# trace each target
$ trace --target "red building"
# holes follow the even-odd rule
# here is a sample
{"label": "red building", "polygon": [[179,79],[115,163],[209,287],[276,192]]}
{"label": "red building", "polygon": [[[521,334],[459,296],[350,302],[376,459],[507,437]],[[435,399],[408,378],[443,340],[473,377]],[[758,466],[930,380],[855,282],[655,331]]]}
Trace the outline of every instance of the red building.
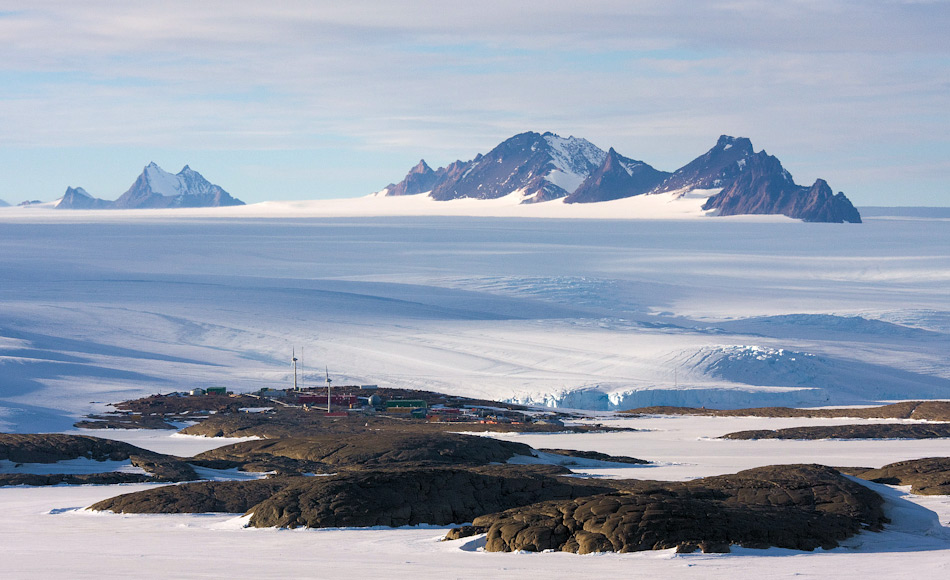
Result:
{"label": "red building", "polygon": [[[299,395],[297,399],[298,403],[303,404],[309,404],[319,406],[327,406],[327,395],[308,394],[306,395]],[[349,407],[358,403],[356,395],[344,394],[332,395],[330,400],[332,405],[337,406]]]}

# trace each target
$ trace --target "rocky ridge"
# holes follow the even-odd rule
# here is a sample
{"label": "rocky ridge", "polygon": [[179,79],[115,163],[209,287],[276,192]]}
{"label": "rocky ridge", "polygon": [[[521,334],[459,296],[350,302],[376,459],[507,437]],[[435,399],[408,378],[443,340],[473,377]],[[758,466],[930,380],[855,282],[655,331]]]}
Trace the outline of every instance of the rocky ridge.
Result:
{"label": "rocky ridge", "polygon": [[0,485],[110,484],[140,482],[170,482],[191,481],[199,479],[192,466],[180,458],[154,452],[123,442],[80,435],[54,434],[0,434],[0,459],[17,464],[53,464],[60,461],[76,459],[86,459],[96,461],[128,461],[134,466],[145,470],[145,474],[110,472],[79,474],[60,474],[0,473]]}
{"label": "rocky ridge", "polygon": [[749,138],[722,135],[710,150],[672,173],[660,171],[643,162],[624,157],[611,147],[606,153],[585,139],[571,137],[564,139],[552,133],[525,132],[509,138],[484,155],[480,154],[470,161],[460,160],[434,171],[422,160],[398,183],[388,185],[381,193],[390,196],[426,194],[434,200],[443,201],[463,198],[494,199],[519,193],[523,204],[563,199],[563,203],[594,203],[651,194],[672,193],[680,195],[693,191],[708,191],[709,197],[703,208],[720,216],[748,214],[777,214],[812,222],[861,223],[860,215],[843,193],[833,194],[827,183],[820,178],[810,187],[797,185],[778,160],[764,151],[756,153]]}
{"label": "rocky ridge", "polygon": [[480,533],[486,533],[485,549],[489,551],[562,551],[582,554],[607,551],[626,552],[675,548],[680,552],[729,552],[731,544],[754,548],[777,547],[801,550],[836,547],[840,541],[864,529],[880,530],[886,521],[882,508],[883,500],[870,489],[846,479],[836,469],[815,465],[786,465],[757,468],[730,475],[711,477],[685,482],[627,481],[624,487],[613,492],[568,500],[544,502],[475,518],[471,526],[454,530],[447,536],[452,539]]}
{"label": "rocky ridge", "polygon": [[911,492],[915,494],[928,495],[950,495],[950,457],[931,457],[897,462],[876,469],[864,468],[839,468],[843,472],[878,483],[890,485],[912,485]]}

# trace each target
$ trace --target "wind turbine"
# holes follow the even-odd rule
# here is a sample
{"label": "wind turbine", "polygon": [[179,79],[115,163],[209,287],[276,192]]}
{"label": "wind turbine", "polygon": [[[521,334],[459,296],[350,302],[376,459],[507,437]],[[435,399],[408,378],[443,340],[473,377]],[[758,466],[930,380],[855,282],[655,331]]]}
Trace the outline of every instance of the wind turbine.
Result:
{"label": "wind turbine", "polygon": [[327,413],[331,413],[331,380],[329,379],[327,366],[325,368],[326,377],[327,397]]}

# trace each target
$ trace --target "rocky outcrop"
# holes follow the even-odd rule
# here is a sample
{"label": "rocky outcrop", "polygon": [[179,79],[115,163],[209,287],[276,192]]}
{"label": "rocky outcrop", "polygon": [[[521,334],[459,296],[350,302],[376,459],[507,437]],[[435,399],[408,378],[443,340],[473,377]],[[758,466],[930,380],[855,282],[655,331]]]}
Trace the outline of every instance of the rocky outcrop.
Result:
{"label": "rocky outcrop", "polygon": [[755,154],[751,142],[746,138],[721,135],[713,148],[676,171],[661,184],[654,189],[652,193],[659,193],[680,190],[711,189],[723,187],[733,181],[742,171],[746,160]]}
{"label": "rocky outcrop", "polygon": [[422,524],[445,525],[470,521],[481,514],[552,499],[567,499],[610,491],[610,487],[573,478],[561,477],[567,470],[550,466],[522,466],[501,465],[469,468],[448,467],[371,469],[350,471],[322,477],[288,477],[254,481],[204,482],[157,488],[109,499],[91,506],[94,510],[108,510],[120,513],[198,513],[207,512],[252,513],[249,524],[256,527],[335,527],[398,526]]}
{"label": "rocky outcrop", "polygon": [[242,481],[198,482],[179,485],[158,487],[144,491],[120,495],[94,504],[89,509],[99,511],[111,511],[118,513],[243,513],[301,478],[275,478],[267,479]]}
{"label": "rocky outcrop", "polygon": [[445,525],[470,521],[481,514],[555,498],[571,498],[606,491],[606,486],[586,483],[582,480],[557,477],[560,471],[544,466],[496,466],[470,469],[444,468],[393,470],[372,470],[321,478],[308,478],[297,485],[288,487],[252,508],[251,526],[260,527],[288,527],[401,526],[422,524]]}
{"label": "rocky outcrop", "polygon": [[0,473],[0,486],[31,486],[82,485],[114,485],[119,484],[152,482],[157,481],[148,475],[117,472],[104,472],[102,473],[78,474],[54,474]]}
{"label": "rocky outcrop", "polygon": [[153,452],[124,442],[79,435],[51,434],[0,434],[0,460],[7,460],[17,464],[29,464],[34,463],[49,464],[71,459],[87,459],[97,461],[129,461],[133,465],[146,471],[149,475],[109,472],[82,474],[38,474],[20,473],[0,474],[0,485],[112,484],[147,481],[156,482],[170,482],[189,481],[199,479],[191,465],[179,458]]}
{"label": "rocky outcrop", "polygon": [[99,461],[120,461],[129,459],[132,455],[157,457],[161,455],[124,442],[79,435],[53,434],[0,434],[0,460],[7,460],[17,463],[53,463],[59,461],[80,458],[84,458]]}
{"label": "rocky outcrop", "polygon": [[796,427],[774,430],[753,430],[730,433],[721,437],[725,439],[747,440],[764,439],[782,439],[805,440],[832,439],[925,439],[950,437],[950,423],[896,424],[885,424],[865,424],[822,426]]}
{"label": "rocky outcrop", "polygon": [[814,465],[789,465],[758,468],[730,475],[683,482],[637,482],[624,490],[563,501],[550,501],[475,518],[472,526],[449,533],[449,539],[486,532],[486,551],[536,551],[551,550],[584,553],[612,551],[623,552],[676,548],[679,552],[729,552],[731,544],[754,548],[777,547],[802,550],[836,547],[839,542],[864,529],[879,530],[886,521],[882,508],[883,501],[876,493],[846,478],[832,468]]}
{"label": "rocky outcrop", "polygon": [[[199,454],[194,458],[199,461],[222,461],[235,465],[253,463],[260,466],[259,471],[275,469],[282,471],[331,471],[344,466],[378,467],[394,465],[405,466],[483,465],[504,462],[516,455],[532,455],[532,449],[524,444],[483,437],[443,433],[390,433],[371,432],[346,436],[333,435],[248,441],[222,447]],[[292,465],[287,459],[295,461],[298,465]]]}
{"label": "rocky outcrop", "polygon": [[846,222],[861,223],[860,214],[842,193],[835,195],[824,180],[819,179],[810,187],[796,185],[791,176],[782,166],[778,159],[762,151],[746,158],[741,171],[723,186],[722,191],[708,199],[702,209],[716,210],[720,216],[750,214],[779,214],[804,221],[841,223]]}
{"label": "rocky outcrop", "polygon": [[873,482],[891,485],[912,485],[912,493],[924,495],[950,495],[950,457],[932,457],[905,461],[889,464],[877,469],[857,468],[840,468],[842,471]]}
{"label": "rocky outcrop", "polygon": [[659,171],[643,162],[620,156],[614,149],[610,148],[602,165],[598,168],[572,193],[565,198],[565,203],[588,203],[615,200],[648,193],[671,175],[666,172]]}
{"label": "rocky outcrop", "polygon": [[750,416],[765,417],[852,418],[882,418],[911,419],[933,421],[950,421],[950,401],[905,401],[897,403],[874,407],[850,408],[810,408],[766,407],[739,409],[723,409],[661,406],[645,407],[622,411],[623,414],[642,415],[696,415],[729,417]]}
{"label": "rocky outcrop", "polygon": [[634,464],[648,464],[651,462],[628,456],[614,456],[599,452],[565,449],[553,449],[543,448],[538,451],[569,457],[613,463]]}
{"label": "rocky outcrop", "polygon": [[[391,184],[387,186],[385,195],[392,196],[414,195],[431,191],[433,187],[439,180],[440,176],[428,166],[424,160],[420,160],[418,164],[412,168],[403,180],[397,184]],[[440,171],[446,171],[440,168]]]}

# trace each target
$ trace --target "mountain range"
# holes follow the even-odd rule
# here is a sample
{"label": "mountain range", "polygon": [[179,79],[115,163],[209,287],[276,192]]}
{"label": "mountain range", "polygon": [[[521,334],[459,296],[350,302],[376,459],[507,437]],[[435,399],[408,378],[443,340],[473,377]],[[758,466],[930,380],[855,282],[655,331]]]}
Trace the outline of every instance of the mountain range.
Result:
{"label": "mountain range", "polygon": [[748,214],[779,214],[806,221],[861,223],[860,215],[843,193],[834,194],[826,182],[820,178],[810,187],[796,184],[777,158],[763,151],[755,152],[750,139],[723,135],[710,150],[672,173],[658,170],[644,162],[625,157],[612,148],[605,152],[585,139],[572,137],[564,138],[552,133],[525,132],[509,138],[484,155],[480,154],[470,161],[458,161],[434,171],[423,159],[398,183],[388,185],[380,193],[387,196],[426,195],[437,201],[465,198],[494,199],[518,193],[523,204],[558,200],[568,204],[602,202],[642,195],[669,194],[680,196],[697,190],[710,195],[702,208],[721,216]]}
{"label": "mountain range", "polygon": [[244,205],[244,202],[233,197],[221,187],[206,180],[203,176],[186,165],[178,174],[172,174],[165,171],[153,162],[146,166],[129,189],[113,202],[94,197],[80,187],[68,187],[63,197],[54,203],[57,209],[125,209],[211,207]]}

